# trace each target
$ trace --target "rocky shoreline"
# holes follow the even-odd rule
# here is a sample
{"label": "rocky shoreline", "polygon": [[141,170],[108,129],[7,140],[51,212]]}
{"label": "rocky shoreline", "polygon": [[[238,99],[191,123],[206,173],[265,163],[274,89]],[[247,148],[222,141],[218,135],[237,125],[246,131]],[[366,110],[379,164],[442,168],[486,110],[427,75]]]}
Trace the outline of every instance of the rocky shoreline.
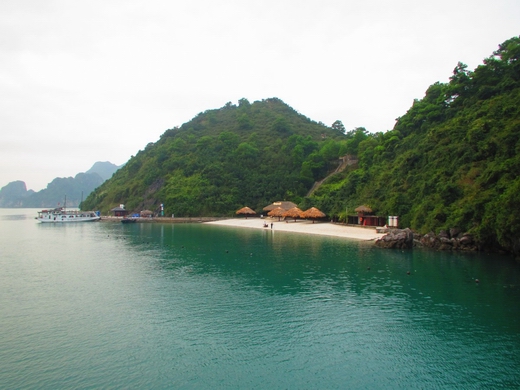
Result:
{"label": "rocky shoreline", "polygon": [[475,241],[472,235],[468,233],[462,233],[459,229],[453,228],[448,231],[442,230],[437,234],[432,232],[422,235],[414,232],[408,228],[403,229],[389,229],[387,234],[376,241],[375,245],[382,248],[393,249],[411,249],[414,247],[423,247],[436,250],[447,251],[453,250],[468,251],[481,251],[480,247]]}

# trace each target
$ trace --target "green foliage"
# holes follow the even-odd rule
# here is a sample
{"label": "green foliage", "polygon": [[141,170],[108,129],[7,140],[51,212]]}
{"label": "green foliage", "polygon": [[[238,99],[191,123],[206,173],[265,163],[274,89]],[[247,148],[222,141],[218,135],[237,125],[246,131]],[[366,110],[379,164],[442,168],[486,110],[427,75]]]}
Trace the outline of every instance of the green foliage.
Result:
{"label": "green foliage", "polygon": [[[468,71],[466,65],[458,63],[448,84],[436,83],[428,88],[423,99],[416,101],[404,116],[399,118],[393,130],[383,134],[368,135],[357,144],[356,149],[359,160],[359,168],[344,172],[342,180],[327,181],[313,196],[314,200],[323,205],[334,207],[325,211],[339,215],[345,208],[363,204],[372,204],[379,215],[399,215],[401,224],[423,232],[457,227],[473,233],[483,246],[497,246],[520,253],[520,242],[514,237],[520,226],[520,219],[515,211],[519,206],[520,148],[520,38],[515,37],[500,45],[498,50],[473,72]],[[356,137],[356,131],[347,133],[350,141]],[[347,150],[354,150],[349,144]]]}
{"label": "green foliage", "polygon": [[246,205],[260,212],[262,208],[276,200],[291,200],[297,202],[303,198],[314,182],[321,179],[337,166],[340,150],[339,142],[345,139],[345,135],[310,120],[297,112],[278,99],[271,99],[250,103],[245,99],[240,99],[238,107],[230,103],[217,110],[209,110],[199,114],[189,122],[178,128],[167,130],[156,143],[149,144],[126,164],[112,179],[92,194],[84,204],[90,208],[100,209],[105,213],[122,202],[131,210],[154,209],[162,202],[165,206],[165,215],[173,214],[177,216],[232,215],[237,209]]}
{"label": "green foliage", "polygon": [[340,120],[337,120],[332,124],[331,128],[341,133],[345,133],[345,128],[343,124]]}

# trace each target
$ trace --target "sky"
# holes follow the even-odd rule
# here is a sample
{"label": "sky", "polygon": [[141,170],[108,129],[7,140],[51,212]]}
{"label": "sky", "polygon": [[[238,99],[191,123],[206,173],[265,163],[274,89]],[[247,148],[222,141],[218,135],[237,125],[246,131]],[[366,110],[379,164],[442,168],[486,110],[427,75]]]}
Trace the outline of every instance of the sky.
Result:
{"label": "sky", "polygon": [[97,160],[121,165],[151,142],[156,142],[164,131],[187,122],[201,112],[246,98],[251,102],[277,97],[308,118],[329,125],[340,119],[347,130],[364,126],[369,132],[391,131],[397,118],[405,114],[415,99],[421,99],[429,86],[437,81],[447,82],[459,60],[474,69],[504,41],[520,34],[520,0],[444,0],[428,1],[406,0],[266,0],[262,1],[226,0],[89,0],[1,0],[0,5],[0,188],[15,180],[24,180],[28,189],[41,190],[56,177],[69,177],[88,170]]}

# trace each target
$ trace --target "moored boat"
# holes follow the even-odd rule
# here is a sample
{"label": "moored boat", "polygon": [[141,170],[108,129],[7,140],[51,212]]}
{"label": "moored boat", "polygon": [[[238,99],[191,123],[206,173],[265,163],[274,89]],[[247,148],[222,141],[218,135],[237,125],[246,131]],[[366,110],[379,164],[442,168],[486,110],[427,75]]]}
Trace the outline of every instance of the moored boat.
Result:
{"label": "moored boat", "polygon": [[59,207],[54,209],[38,211],[38,215],[37,220],[42,223],[58,223],[81,222],[90,222],[97,221],[101,219],[100,215],[93,211],[87,211],[67,210],[63,208]]}

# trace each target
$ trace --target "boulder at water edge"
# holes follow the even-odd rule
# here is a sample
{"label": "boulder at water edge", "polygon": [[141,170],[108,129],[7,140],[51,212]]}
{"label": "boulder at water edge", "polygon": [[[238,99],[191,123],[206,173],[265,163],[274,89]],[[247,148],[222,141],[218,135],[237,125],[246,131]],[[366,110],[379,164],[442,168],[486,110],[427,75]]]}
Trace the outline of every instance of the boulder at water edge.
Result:
{"label": "boulder at water edge", "polygon": [[375,242],[376,246],[383,248],[396,249],[412,249],[414,241],[413,242],[414,237],[413,232],[408,228],[404,229],[393,229],[387,234]]}

